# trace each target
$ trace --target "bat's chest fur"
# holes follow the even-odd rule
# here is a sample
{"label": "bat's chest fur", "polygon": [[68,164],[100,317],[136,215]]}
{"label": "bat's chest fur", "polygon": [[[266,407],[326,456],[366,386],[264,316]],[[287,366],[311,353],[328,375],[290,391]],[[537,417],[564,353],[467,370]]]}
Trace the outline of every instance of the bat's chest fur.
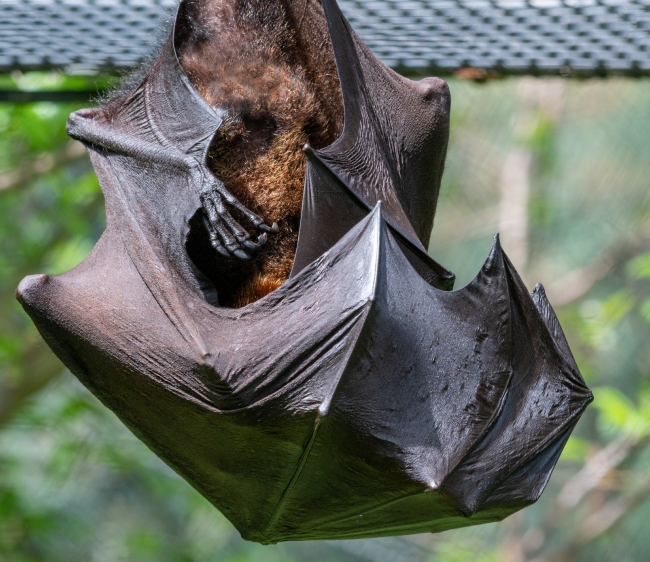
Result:
{"label": "bat's chest fur", "polygon": [[[309,59],[302,46],[299,28],[280,3],[266,0],[213,0],[201,4],[200,12],[190,14],[191,26],[178,50],[181,64],[194,85],[208,103],[228,112],[228,117],[217,131],[209,153],[208,165],[213,173],[240,202],[259,215],[268,223],[277,222],[281,232],[271,236],[263,251],[253,260],[245,262],[232,258],[213,257],[220,263],[221,278],[216,282],[220,306],[240,307],[260,298],[279,287],[289,276],[296,249],[306,163],[302,148],[306,142],[318,148],[330,144],[339,135],[343,110],[333,112],[333,99],[339,100],[338,80],[320,80],[321,75],[332,63]],[[333,57],[325,44],[323,56]]]}

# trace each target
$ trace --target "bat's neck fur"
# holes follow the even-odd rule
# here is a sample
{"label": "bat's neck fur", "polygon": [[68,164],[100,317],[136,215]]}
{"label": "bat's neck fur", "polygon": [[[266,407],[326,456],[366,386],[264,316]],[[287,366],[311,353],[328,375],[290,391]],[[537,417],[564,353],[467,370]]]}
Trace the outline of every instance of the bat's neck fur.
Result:
{"label": "bat's neck fur", "polygon": [[296,248],[306,162],[301,149],[306,142],[318,148],[331,144],[339,134],[342,124],[342,100],[332,52],[320,3],[313,0],[294,0],[285,4],[278,0],[205,0],[185,3],[185,18],[177,37],[177,47],[181,64],[189,78],[207,102],[228,111],[229,117],[219,128],[210,151],[208,164],[215,176],[247,207],[264,218],[267,223],[277,222],[281,232],[271,236],[264,251],[250,263],[230,259],[227,267],[229,279],[222,286],[219,297],[221,306],[241,307],[260,298],[277,288],[289,276]]}

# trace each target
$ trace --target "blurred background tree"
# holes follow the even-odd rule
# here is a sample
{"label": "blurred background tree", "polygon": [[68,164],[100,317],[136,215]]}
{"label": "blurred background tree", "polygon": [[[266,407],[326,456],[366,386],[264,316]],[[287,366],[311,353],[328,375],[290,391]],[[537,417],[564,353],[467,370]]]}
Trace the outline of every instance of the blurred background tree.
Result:
{"label": "blurred background tree", "polygon": [[[650,535],[645,531],[650,514],[650,127],[650,82],[625,79],[577,81],[523,78],[476,83],[452,78],[452,139],[430,250],[436,259],[457,273],[460,288],[478,272],[488,252],[494,232],[501,231],[503,245],[530,288],[541,280],[557,311],[579,365],[596,398],[570,440],[540,502],[501,523],[432,535],[357,541],[293,544],[264,547],[244,542],[222,516],[150,452],[68,373],[45,345],[13,296],[21,277],[35,272],[58,273],[74,267],[87,255],[104,228],[103,199],[84,149],[65,135],[65,119],[79,104],[0,104],[0,476],[0,559],[13,562],[236,561],[368,560],[397,562],[524,561],[650,560]],[[2,88],[40,89],[104,88],[108,80],[35,73],[0,77]]]}

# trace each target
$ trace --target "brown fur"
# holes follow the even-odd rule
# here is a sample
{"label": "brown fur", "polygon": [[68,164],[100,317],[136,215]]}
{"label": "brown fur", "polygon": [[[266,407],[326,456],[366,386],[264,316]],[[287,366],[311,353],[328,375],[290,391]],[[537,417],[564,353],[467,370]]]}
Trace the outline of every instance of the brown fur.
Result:
{"label": "brown fur", "polygon": [[270,236],[265,249],[253,261],[235,265],[227,271],[237,288],[231,295],[220,295],[220,304],[227,306],[240,307],[260,298],[279,287],[289,276],[296,248],[306,162],[301,148],[307,142],[316,147],[327,146],[338,136],[342,123],[342,106],[337,78],[332,76],[333,58],[329,42],[315,49],[307,43],[325,29],[324,17],[311,0],[305,0],[302,13],[296,11],[301,2],[292,2],[287,10],[280,0],[208,0],[187,3],[187,26],[181,44],[177,45],[181,64],[192,82],[209,104],[228,110],[229,117],[218,130],[210,151],[208,164],[211,170],[244,205],[262,217],[267,224],[278,222],[280,233]]}

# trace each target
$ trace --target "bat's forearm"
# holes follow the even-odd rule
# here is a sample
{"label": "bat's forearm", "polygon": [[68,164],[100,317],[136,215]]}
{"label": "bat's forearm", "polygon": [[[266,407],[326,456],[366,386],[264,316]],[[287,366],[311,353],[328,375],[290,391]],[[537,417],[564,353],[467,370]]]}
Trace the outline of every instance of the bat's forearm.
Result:
{"label": "bat's forearm", "polygon": [[[242,205],[209,170],[206,165],[190,155],[184,153],[170,143],[163,145],[144,140],[124,131],[108,122],[98,119],[98,110],[91,109],[74,112],[68,120],[67,131],[70,136],[92,146],[135,159],[139,164],[152,163],[174,168],[185,173],[200,195],[201,202],[206,214],[206,222],[211,238],[212,243],[216,250],[226,255],[233,255],[242,259],[251,259],[247,252],[258,252],[266,241],[267,233],[276,233],[278,229],[276,222],[269,226],[264,223],[263,219]],[[235,208],[254,224],[255,228],[262,231],[256,242],[251,241],[249,233],[235,221],[226,207],[226,203]]]}
{"label": "bat's forearm", "polygon": [[103,122],[94,118],[95,110],[82,110],[71,114],[68,120],[67,132],[70,136],[86,144],[105,149],[112,152],[139,159],[139,160],[153,162],[184,170],[191,174],[198,172],[199,164],[195,159],[172,147],[164,146],[140,139],[122,131],[108,123]]}

